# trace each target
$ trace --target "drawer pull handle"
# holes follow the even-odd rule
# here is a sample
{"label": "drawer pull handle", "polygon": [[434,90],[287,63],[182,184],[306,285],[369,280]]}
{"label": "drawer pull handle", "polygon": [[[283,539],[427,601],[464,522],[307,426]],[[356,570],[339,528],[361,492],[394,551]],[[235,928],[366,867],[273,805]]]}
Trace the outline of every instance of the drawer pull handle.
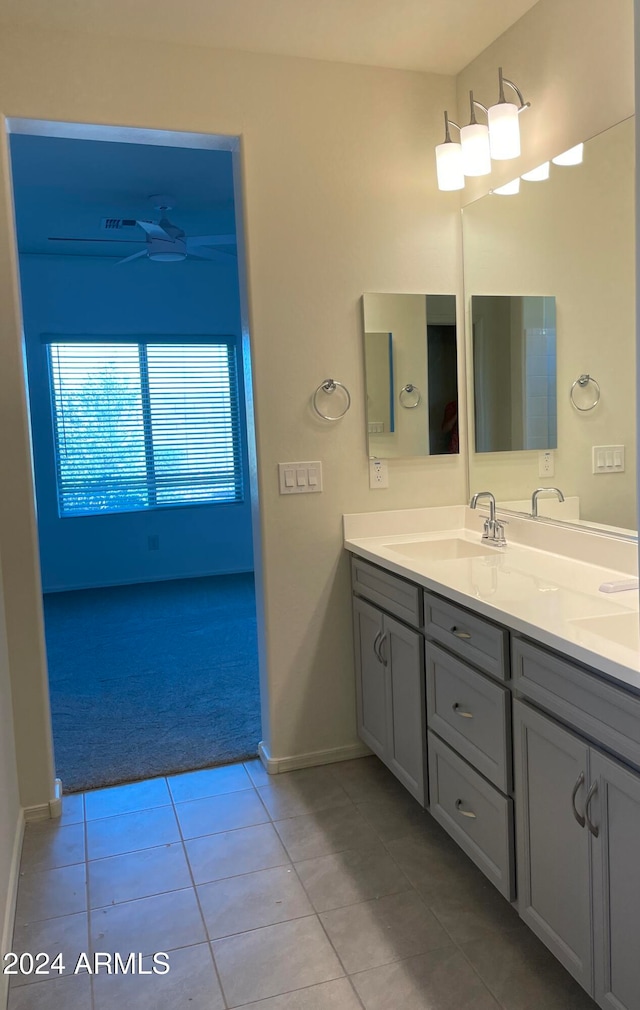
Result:
{"label": "drawer pull handle", "polygon": [[598,788],[598,780],[595,780],[589,790],[585,802],[585,816],[587,825],[592,835],[597,838],[599,835],[599,827],[593,824],[589,816],[589,806]]}
{"label": "drawer pull handle", "polygon": [[455,702],[457,703],[453,703],[452,708],[455,713],[462,718],[471,719],[474,717],[472,713],[461,709],[459,703]]}
{"label": "drawer pull handle", "polygon": [[467,640],[471,639],[471,634],[458,628],[454,625],[450,630],[452,634],[456,637],[460,639]]}
{"label": "drawer pull handle", "polygon": [[456,810],[461,814],[459,815],[472,819],[476,819],[477,815],[471,811],[466,811],[461,809],[463,801],[459,798],[455,803]]}
{"label": "drawer pull handle", "polygon": [[583,784],[585,779],[584,772],[581,772],[576,781],[572,791],[571,798],[572,813],[576,821],[581,827],[585,827],[585,817],[578,812],[575,802],[578,791]]}
{"label": "drawer pull handle", "polygon": [[386,643],[388,636],[386,632],[382,635],[378,647],[378,652],[380,656],[380,659],[384,667],[387,667],[388,663],[387,657],[383,651],[383,646]]}

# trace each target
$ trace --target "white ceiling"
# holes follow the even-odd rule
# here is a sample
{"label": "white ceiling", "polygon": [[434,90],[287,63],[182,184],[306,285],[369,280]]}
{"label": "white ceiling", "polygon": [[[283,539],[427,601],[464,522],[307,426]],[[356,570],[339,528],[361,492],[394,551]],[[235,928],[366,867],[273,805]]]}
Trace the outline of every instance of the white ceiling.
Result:
{"label": "white ceiling", "polygon": [[81,0],[0,0],[0,21],[47,30],[56,29],[225,49],[232,49],[455,75],[533,6],[537,0]]}

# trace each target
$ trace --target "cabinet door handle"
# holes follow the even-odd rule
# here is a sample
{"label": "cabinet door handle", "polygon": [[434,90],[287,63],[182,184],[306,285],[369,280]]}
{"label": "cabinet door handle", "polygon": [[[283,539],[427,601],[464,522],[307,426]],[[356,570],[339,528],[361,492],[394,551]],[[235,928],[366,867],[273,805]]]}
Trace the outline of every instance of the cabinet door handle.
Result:
{"label": "cabinet door handle", "polygon": [[386,655],[382,652],[383,646],[386,642],[388,637],[387,633],[383,633],[379,643],[378,650],[381,662],[387,668],[388,662]]}
{"label": "cabinet door handle", "polygon": [[377,634],[374,640],[373,645],[373,650],[376,657],[380,663],[383,663],[383,660],[379,650],[379,643],[383,636],[382,628]]}
{"label": "cabinet door handle", "polygon": [[474,717],[472,713],[461,709],[459,703],[455,702],[457,703],[453,703],[452,708],[455,713],[462,718],[471,719]]}
{"label": "cabinet door handle", "polygon": [[452,634],[456,637],[460,639],[467,640],[471,639],[472,635],[464,630],[459,629],[454,625],[450,630]]}
{"label": "cabinet door handle", "polygon": [[466,811],[461,809],[463,801],[461,799],[457,799],[455,803],[455,807],[462,817],[463,816],[467,818],[476,819],[477,815],[471,811]]}
{"label": "cabinet door handle", "polygon": [[598,780],[596,779],[593,783],[588,791],[585,803],[585,817],[588,828],[592,835],[597,838],[599,835],[599,827],[593,824],[589,816],[589,806],[598,788]]}
{"label": "cabinet door handle", "polygon": [[584,772],[581,772],[577,779],[572,791],[571,798],[571,802],[572,812],[575,819],[583,829],[585,825],[585,817],[578,812],[575,803],[577,794],[580,788],[583,784],[585,780]]}

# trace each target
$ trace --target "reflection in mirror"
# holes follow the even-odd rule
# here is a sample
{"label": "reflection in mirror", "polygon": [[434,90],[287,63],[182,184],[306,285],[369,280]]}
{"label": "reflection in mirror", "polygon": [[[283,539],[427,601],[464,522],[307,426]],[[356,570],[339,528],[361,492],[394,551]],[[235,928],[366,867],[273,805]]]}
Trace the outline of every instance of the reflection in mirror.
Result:
{"label": "reflection in mirror", "polygon": [[513,296],[473,295],[471,308],[473,351],[475,438],[476,452],[489,452],[555,448],[557,443],[556,399],[556,341],[555,298],[540,296]]}
{"label": "reflection in mirror", "polygon": [[379,458],[399,458],[458,453],[458,407],[456,317],[456,298],[452,295],[392,294],[365,294],[363,298],[368,454]]}
{"label": "reflection in mirror", "polygon": [[[595,525],[636,529],[635,251],[634,220],[634,117],[585,142],[583,163],[569,167],[552,164],[548,181],[521,182],[519,196],[486,196],[463,208],[464,287],[468,295],[533,295],[554,292],[559,335],[557,343],[557,447],[551,450],[553,472],[540,477],[539,450],[475,451],[473,411],[469,417],[470,437],[469,479],[471,491],[490,488],[499,502],[511,502],[513,508],[529,512],[532,491],[542,484],[559,486],[565,496],[564,504],[551,497],[540,499],[540,512]],[[592,409],[580,410],[570,399],[571,386],[582,375],[590,375],[600,386],[600,400]],[[625,446],[625,470],[594,473],[593,448],[605,446]],[[467,327],[467,360],[472,365],[471,326]],[[587,407],[595,398],[591,396],[578,404]],[[469,401],[474,393],[470,376]]]}
{"label": "reflection in mirror", "polygon": [[365,369],[367,380],[367,424],[369,433],[381,435],[394,432],[395,426],[393,392],[393,337],[391,333],[365,332]]}

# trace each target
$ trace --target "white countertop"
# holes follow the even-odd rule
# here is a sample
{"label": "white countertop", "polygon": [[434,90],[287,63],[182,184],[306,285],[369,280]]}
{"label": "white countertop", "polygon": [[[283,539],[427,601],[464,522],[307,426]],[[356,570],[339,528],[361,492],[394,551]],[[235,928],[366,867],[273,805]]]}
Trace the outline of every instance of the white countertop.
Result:
{"label": "white countertop", "polygon": [[562,653],[640,692],[640,626],[638,589],[606,594],[598,588],[604,583],[624,579],[637,573],[637,544],[594,533],[571,530],[510,516],[506,529],[508,542],[505,548],[489,548],[490,554],[446,560],[422,559],[405,554],[411,541],[458,540],[482,546],[481,531],[486,511],[456,505],[452,507],[344,515],[344,545],[347,550],[473,610]]}

